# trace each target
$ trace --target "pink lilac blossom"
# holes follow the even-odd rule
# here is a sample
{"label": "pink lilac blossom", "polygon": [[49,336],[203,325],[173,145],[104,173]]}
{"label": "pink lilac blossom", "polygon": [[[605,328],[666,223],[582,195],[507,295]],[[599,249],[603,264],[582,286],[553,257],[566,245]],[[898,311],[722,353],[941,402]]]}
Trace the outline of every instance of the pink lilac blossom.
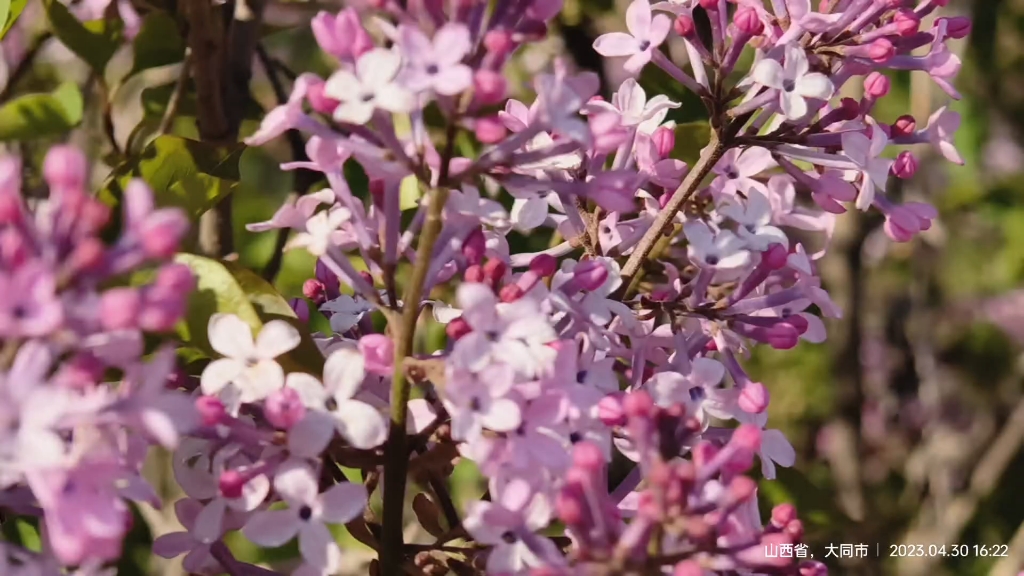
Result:
{"label": "pink lilac blossom", "polygon": [[[276,547],[297,539],[303,575],[336,573],[344,556],[327,525],[346,523],[375,542],[382,575],[425,560],[402,545],[407,474],[431,490],[414,501],[418,518],[436,505],[441,569],[456,566],[448,545],[464,536],[476,542],[456,553],[489,574],[578,575],[623,571],[687,574],[824,574],[824,565],[809,559],[768,557],[765,546],[800,544],[804,530],[791,505],[776,507],[767,523],[759,516],[757,484],[747,475],[757,459],[766,480],[799,461],[795,448],[768,420],[772,385],[747,372],[745,357],[757,345],[784,351],[828,336],[821,318],[841,315],[817,275],[817,261],[829,246],[836,218],[850,207],[878,211],[892,241],[911,241],[940,215],[923,202],[896,203],[887,193],[890,176],[913,177],[917,160],[896,147],[929,143],[950,162],[963,162],[954,144],[960,116],[943,106],[922,127],[909,115],[887,125],[871,115],[888,92],[887,70],[926,72],[951,96],[959,61],[948,48],[970,25],[947,20],[924,32],[918,25],[940,2],[851,2],[739,2],[731,17],[726,0],[631,1],[621,30],[598,37],[593,48],[636,79],[653,64],[705,106],[713,135],[695,161],[675,159],[679,103],[630,79],[601,95],[599,77],[558,60],[532,79],[533,99],[509,100],[505,68],[519,49],[544,37],[562,2],[465,0],[460,2],[371,2],[312,19],[313,36],[337,68],[326,79],[300,74],[287,100],[268,114],[248,144],[261,145],[293,129],[307,135],[307,158],[281,167],[312,170],[329,187],[291,202],[249,230],[291,233],[288,249],[304,249],[317,259],[290,321],[221,313],[204,318],[209,357],[179,370],[168,346],[144,360],[144,335],[171,332],[184,313],[192,279],[182,266],[169,263],[187,226],[182,213],[156,207],[144,183],[127,186],[121,236],[110,245],[100,240],[109,210],[83,190],[85,159],[75,150],[58,146],[43,167],[51,198],[29,211],[13,157],[0,158],[0,285],[15,295],[0,305],[0,338],[18,344],[0,373],[0,508],[42,517],[49,548],[41,554],[3,545],[0,565],[102,566],[120,555],[132,501],[155,500],[139,472],[148,446],[172,448],[175,479],[187,496],[173,505],[186,530],[160,536],[154,550],[165,557],[184,555],[189,571],[260,570],[233,559],[224,536],[236,530],[259,546]],[[462,457],[488,476],[488,494],[459,509],[446,494],[445,478]],[[143,266],[159,269],[147,286],[110,285]],[[623,482],[611,488],[607,468],[621,454],[631,465]],[[358,164],[370,181],[365,194],[344,178],[349,164]],[[679,35],[689,60],[680,65],[663,46]],[[693,18],[697,5],[708,14],[709,39],[699,38]],[[833,97],[853,82],[866,87],[861,101]],[[417,329],[430,306],[438,339]],[[382,490],[382,521],[367,504]],[[751,69],[737,69],[746,50],[754,56]],[[704,527],[699,543],[684,526]]]}

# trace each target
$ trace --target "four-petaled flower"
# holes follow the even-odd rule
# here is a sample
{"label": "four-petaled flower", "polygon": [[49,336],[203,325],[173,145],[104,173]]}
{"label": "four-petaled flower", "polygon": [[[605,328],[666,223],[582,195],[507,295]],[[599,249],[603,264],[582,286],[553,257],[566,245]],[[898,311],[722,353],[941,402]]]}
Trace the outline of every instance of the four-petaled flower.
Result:
{"label": "four-petaled flower", "polygon": [[872,204],[877,190],[885,190],[893,160],[880,157],[887,145],[889,139],[878,125],[872,125],[868,128],[871,132],[870,140],[863,132],[846,132],[842,134],[842,145],[844,154],[857,166],[856,175],[861,177],[861,182],[856,207],[862,210],[867,210]]}
{"label": "four-petaled flower", "polygon": [[795,44],[787,44],[785,48],[785,61],[782,65],[776,60],[769,58],[762,59],[752,70],[753,79],[763,85],[778,90],[780,108],[785,117],[791,120],[802,119],[808,112],[807,98],[825,100],[831,97],[834,89],[831,81],[823,73],[809,72],[810,66],[804,49]]}
{"label": "four-petaled flower", "polygon": [[259,401],[284,386],[284,371],[275,359],[298,346],[301,338],[297,329],[284,320],[274,320],[264,325],[254,341],[251,326],[237,316],[229,314],[215,314],[210,318],[208,332],[211,347],[224,357],[211,362],[204,370],[201,377],[201,390],[208,395],[220,394],[229,396],[228,402],[235,409],[241,404]]}
{"label": "four-petaled flower", "polygon": [[600,54],[607,57],[630,57],[624,64],[624,69],[631,74],[638,74],[651,60],[652,54],[666,39],[671,29],[672,23],[671,19],[663,14],[652,15],[651,7],[648,0],[633,0],[626,12],[626,26],[630,33],[614,32],[602,35],[594,42],[594,49]]}
{"label": "four-petaled flower", "polygon": [[345,68],[338,69],[327,81],[323,90],[326,95],[342,103],[333,112],[334,120],[355,124],[365,124],[371,119],[375,110],[379,109],[396,113],[409,112],[413,106],[413,95],[396,80],[402,64],[402,56],[397,51],[380,48],[374,48],[358,58],[355,67],[355,73]]}
{"label": "four-petaled flower", "polygon": [[451,23],[443,26],[436,32],[432,41],[415,25],[404,25],[400,27],[401,46],[406,64],[401,79],[406,87],[415,92],[433,91],[441,95],[450,96],[458,94],[471,86],[473,81],[472,68],[462,63],[463,58],[469,53],[472,47],[469,30],[463,24]]}

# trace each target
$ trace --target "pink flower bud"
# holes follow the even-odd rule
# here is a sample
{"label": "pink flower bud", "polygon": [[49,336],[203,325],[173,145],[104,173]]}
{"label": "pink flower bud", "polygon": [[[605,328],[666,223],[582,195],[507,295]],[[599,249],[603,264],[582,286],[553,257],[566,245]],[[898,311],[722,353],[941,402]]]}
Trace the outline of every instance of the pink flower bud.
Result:
{"label": "pink flower bud", "polygon": [[804,533],[803,522],[797,519],[788,523],[785,527],[783,531],[786,534],[794,541],[799,541],[803,539]]}
{"label": "pink flower bud", "polygon": [[864,84],[865,93],[869,96],[877,99],[885,96],[889,93],[891,85],[890,80],[885,75],[878,72],[873,72],[866,77]]}
{"label": "pink flower bud", "polygon": [[682,37],[688,37],[695,33],[695,22],[690,16],[681,15],[674,20],[673,27],[674,31]]}
{"label": "pink flower bud", "polygon": [[699,468],[706,466],[717,454],[719,450],[717,447],[709,442],[701,441],[693,448],[693,463]]}
{"label": "pink flower bud", "polygon": [[806,560],[800,563],[799,572],[799,576],[828,576],[829,572],[827,566],[819,561],[810,560]]}
{"label": "pink flower bud", "polygon": [[95,271],[103,264],[106,248],[105,244],[99,238],[86,238],[76,245],[66,260],[70,272],[75,273],[86,273]]}
{"label": "pink flower bud", "polygon": [[503,261],[492,258],[487,261],[483,266],[483,270],[485,282],[490,283],[492,287],[495,287],[503,281],[507,270],[507,266]]}
{"label": "pink flower bud", "polygon": [[478,264],[474,264],[467,268],[464,275],[464,279],[466,282],[477,283],[484,283],[486,279],[482,266]]}
{"label": "pink flower bud", "polygon": [[479,69],[474,75],[473,81],[474,85],[474,96],[479,104],[484,105],[491,105],[499,103],[503,101],[505,97],[507,88],[507,82],[503,74],[499,72],[487,69]]}
{"label": "pink flower bud", "polygon": [[161,267],[158,271],[153,285],[164,291],[177,294],[183,299],[195,288],[195,278],[188,266],[181,264],[168,264]]}
{"label": "pink flower bud", "polygon": [[474,133],[477,139],[484,144],[496,144],[504,139],[507,134],[507,129],[502,121],[496,116],[487,116],[477,119],[474,123]]}
{"label": "pink flower bud", "polygon": [[504,303],[509,303],[517,301],[522,298],[525,293],[522,287],[516,284],[510,284],[501,288],[499,292],[499,300]]}
{"label": "pink flower bud", "polygon": [[304,418],[306,409],[298,392],[292,388],[285,387],[270,394],[264,402],[264,414],[269,422],[278,429],[288,430]]}
{"label": "pink flower bud", "polygon": [[764,25],[755,9],[744,6],[737,10],[734,17],[734,21],[736,28],[744,34],[751,36],[756,36],[761,34],[764,30]]}
{"label": "pink flower bud", "polygon": [[454,319],[446,325],[445,330],[446,334],[451,341],[456,341],[473,331],[472,329],[466,320],[460,317]]}
{"label": "pink flower bud", "polygon": [[797,314],[793,314],[786,317],[785,323],[792,327],[801,335],[805,333],[809,327],[809,324],[807,320],[803,315]]}
{"label": "pink flower bud", "polygon": [[44,177],[50,187],[72,189],[84,189],[88,176],[88,162],[83,152],[77,148],[69,145],[60,145],[50,148],[44,160],[43,171]]}
{"label": "pink flower bud", "polygon": [[354,59],[373,48],[373,41],[363,26],[356,11],[352,8],[341,11],[336,17],[324,11],[319,13],[311,20],[311,27],[317,42],[324,51],[336,57],[346,59]]}
{"label": "pink flower bud", "polygon": [[222,422],[227,416],[225,407],[219,398],[215,396],[201,396],[195,400],[195,406],[200,416],[203,426],[213,426]]}
{"label": "pink flower bud", "polygon": [[326,95],[324,91],[325,82],[315,82],[308,86],[306,96],[306,98],[313,110],[326,116],[331,116],[340,102]]}
{"label": "pink flower bud", "polygon": [[185,214],[176,209],[161,209],[149,215],[141,225],[139,231],[140,242],[147,257],[154,259],[166,259],[172,257],[178,250],[181,240],[189,227],[189,223]]}
{"label": "pink flower bud", "polygon": [[602,262],[594,260],[579,262],[573,272],[573,282],[585,291],[594,291],[600,288],[608,279],[608,269]]}
{"label": "pink flower bud", "polygon": [[567,489],[563,489],[555,498],[555,511],[558,518],[568,526],[577,526],[581,524],[586,516],[585,505],[577,491]]}
{"label": "pink flower bud", "polygon": [[871,43],[867,48],[867,56],[874,61],[879,63],[883,63],[889,60],[895,53],[895,47],[892,42],[884,38],[878,38]]}
{"label": "pink flower bud", "polygon": [[685,560],[678,563],[673,567],[673,576],[702,576],[706,573],[698,562],[694,560]]}
{"label": "pink flower bud", "polygon": [[762,253],[762,262],[772,270],[777,270],[781,269],[787,265],[788,257],[788,251],[781,244],[775,243]]}
{"label": "pink flower bud", "polygon": [[840,104],[841,116],[841,120],[850,121],[856,119],[860,114],[860,103],[852,98],[846,97],[841,99]]}
{"label": "pink flower bud", "polygon": [[746,476],[737,476],[731,480],[728,486],[729,498],[735,502],[743,502],[753,497],[757,489],[757,485],[754,480]]}
{"label": "pink flower bud", "polygon": [[108,330],[117,330],[135,328],[142,305],[142,299],[139,290],[134,288],[113,288],[103,293],[100,300],[99,317],[102,326]]}
{"label": "pink flower bud", "polygon": [[770,401],[770,395],[768,389],[761,383],[753,382],[745,385],[740,392],[737,403],[740,408],[744,411],[751,414],[760,414],[766,410]]}
{"label": "pink flower bud", "polygon": [[655,130],[651,137],[658,154],[661,159],[670,157],[675,148],[675,134],[674,130],[664,126],[660,126]]}
{"label": "pink flower bud", "polygon": [[916,121],[912,115],[902,115],[891,125],[890,130],[893,138],[912,134],[916,128]]}
{"label": "pink flower bud", "polygon": [[304,282],[302,289],[303,295],[317,305],[323,304],[327,300],[326,293],[326,288],[322,282],[314,278],[310,278]]}
{"label": "pink flower bud", "polygon": [[760,451],[762,432],[760,427],[750,424],[742,424],[735,429],[730,440],[730,444],[735,444],[739,447],[752,453]]}
{"label": "pink flower bud", "polygon": [[643,390],[639,390],[630,393],[625,396],[622,402],[623,410],[628,418],[648,418],[652,416],[656,408],[653,399],[647,391]]}
{"label": "pink flower bud", "polygon": [[902,151],[897,157],[891,168],[893,174],[902,179],[908,179],[914,176],[918,168],[918,161],[911,151]]}
{"label": "pink flower bud", "polygon": [[778,528],[783,528],[790,522],[797,518],[797,512],[795,506],[789,503],[783,503],[774,507],[771,514],[771,524]]}
{"label": "pink flower bud", "polygon": [[607,395],[598,402],[598,417],[605,425],[610,427],[621,426],[626,423],[626,417],[622,401],[622,393]]}
{"label": "pink flower bud", "polygon": [[719,5],[719,0],[698,0],[701,7],[708,11],[713,11],[717,12]]}
{"label": "pink flower bud", "polygon": [[947,17],[937,19],[946,23],[946,32],[948,36],[954,39],[961,39],[969,35],[972,28],[972,24],[970,19],[966,17]]}
{"label": "pink flower bud", "polygon": [[364,358],[366,370],[371,373],[383,376],[389,376],[393,373],[394,357],[394,343],[388,336],[381,334],[369,334],[362,337],[358,343],[358,347]]}
{"label": "pink flower bud", "polygon": [[0,224],[13,224],[21,221],[24,216],[22,200],[18,192],[8,193],[3,191],[0,195]]}
{"label": "pink flower bud", "polygon": [[919,31],[920,23],[920,18],[911,10],[902,10],[897,12],[893,20],[897,27],[900,36],[905,37],[912,37]]}
{"label": "pink flower bud", "polygon": [[469,234],[463,242],[461,251],[463,256],[469,264],[474,265],[481,263],[486,253],[486,239],[481,228],[477,227]]}
{"label": "pink flower bud", "polygon": [[539,254],[530,261],[529,269],[540,277],[547,277],[552,275],[558,270],[558,262],[556,258],[547,254]]}
{"label": "pink flower bud", "polygon": [[220,474],[218,481],[218,487],[220,492],[223,497],[231,499],[238,498],[242,496],[244,486],[246,482],[244,475],[235,470],[226,470]]}
{"label": "pink flower bud", "polygon": [[579,442],[574,445],[572,453],[573,465],[579,468],[595,473],[600,472],[605,463],[604,455],[599,447],[591,442]]}
{"label": "pink flower bud", "polygon": [[511,51],[516,46],[512,36],[508,31],[502,30],[490,30],[484,37],[483,43],[487,51],[499,58],[503,57]]}

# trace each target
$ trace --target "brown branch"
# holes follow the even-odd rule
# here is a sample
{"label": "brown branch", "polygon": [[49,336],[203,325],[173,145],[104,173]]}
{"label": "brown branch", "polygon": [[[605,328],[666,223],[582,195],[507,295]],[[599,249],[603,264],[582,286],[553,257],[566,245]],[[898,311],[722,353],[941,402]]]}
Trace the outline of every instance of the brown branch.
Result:
{"label": "brown branch", "polygon": [[168,134],[171,130],[174,121],[176,117],[189,80],[192,60],[190,51],[186,48],[186,55],[181,65],[181,69],[173,91],[168,101],[166,109],[158,128],[158,134]]}

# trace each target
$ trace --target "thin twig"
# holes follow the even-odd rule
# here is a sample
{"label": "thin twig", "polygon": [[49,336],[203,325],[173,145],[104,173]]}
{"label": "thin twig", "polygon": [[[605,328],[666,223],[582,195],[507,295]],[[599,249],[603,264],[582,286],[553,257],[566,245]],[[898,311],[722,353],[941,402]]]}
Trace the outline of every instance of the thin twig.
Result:
{"label": "thin twig", "polygon": [[187,86],[191,68],[191,50],[186,48],[186,52],[179,75],[173,91],[167,103],[167,107],[159,125],[158,130],[159,134],[168,134],[178,113],[179,107]]}
{"label": "thin twig", "polygon": [[52,34],[49,31],[38,36],[14,69],[10,74],[6,84],[0,92],[0,102],[5,102],[11,95],[15,87],[26,74],[33,69],[33,65],[36,57],[46,42],[52,38]]}

